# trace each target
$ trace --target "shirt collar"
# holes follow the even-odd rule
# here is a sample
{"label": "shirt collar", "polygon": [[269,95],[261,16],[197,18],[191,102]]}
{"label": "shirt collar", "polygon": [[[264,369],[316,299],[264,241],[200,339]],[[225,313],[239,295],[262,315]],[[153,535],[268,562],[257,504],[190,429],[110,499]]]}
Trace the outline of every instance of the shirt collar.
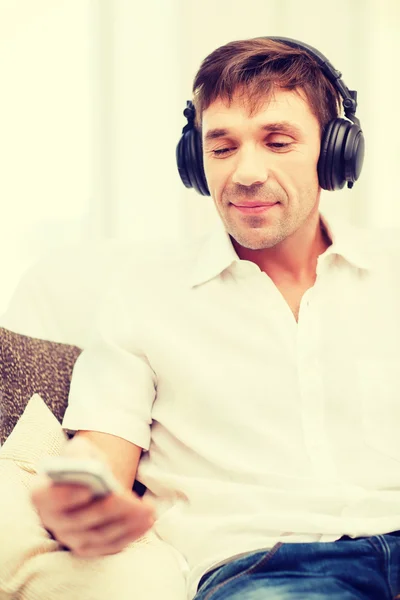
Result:
{"label": "shirt collar", "polygon": [[[320,218],[332,242],[331,246],[319,257],[319,262],[334,254],[340,256],[354,267],[367,270],[372,268],[374,255],[369,231],[347,223],[341,219],[327,215],[325,211],[320,211]],[[195,257],[193,268],[190,271],[190,276],[189,280],[191,287],[202,284],[220,275],[234,263],[241,261],[235,250],[230,237],[219,218],[217,223],[200,247]]]}
{"label": "shirt collar", "polygon": [[374,242],[375,238],[372,230],[354,225],[347,222],[340,218],[329,215],[325,211],[321,211],[320,215],[322,223],[325,228],[332,243],[323,254],[320,258],[324,258],[330,255],[334,255],[341,256],[343,259],[357,268],[368,270],[373,267],[375,254],[374,249]]}

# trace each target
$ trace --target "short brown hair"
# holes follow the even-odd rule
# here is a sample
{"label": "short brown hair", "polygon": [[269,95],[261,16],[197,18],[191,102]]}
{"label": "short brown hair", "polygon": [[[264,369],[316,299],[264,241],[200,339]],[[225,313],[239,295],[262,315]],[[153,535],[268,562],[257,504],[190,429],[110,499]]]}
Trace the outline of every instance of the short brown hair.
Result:
{"label": "short brown hair", "polygon": [[246,100],[250,116],[256,113],[276,87],[292,90],[303,90],[312,111],[318,120],[322,133],[328,122],[340,115],[340,95],[336,88],[323,73],[316,60],[305,50],[291,47],[284,43],[261,37],[251,39],[232,41],[215,50],[203,60],[194,80],[193,89],[193,102],[196,113],[195,126],[201,132],[202,114],[215,99],[220,98],[230,104],[235,93],[241,90]]}

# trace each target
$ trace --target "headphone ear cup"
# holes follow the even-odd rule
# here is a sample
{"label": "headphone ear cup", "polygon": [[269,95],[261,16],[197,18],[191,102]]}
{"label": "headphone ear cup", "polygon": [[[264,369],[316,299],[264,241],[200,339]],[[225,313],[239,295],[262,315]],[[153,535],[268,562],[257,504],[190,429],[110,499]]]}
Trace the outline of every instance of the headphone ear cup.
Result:
{"label": "headphone ear cup", "polygon": [[176,159],[178,171],[182,181],[186,188],[193,188],[186,166],[185,153],[185,134],[183,134],[180,139],[177,146],[176,153]]}
{"label": "headphone ear cup", "polygon": [[195,129],[192,130],[193,134],[191,138],[192,148],[192,158],[191,165],[193,169],[193,175],[196,179],[196,183],[197,185],[196,190],[202,195],[206,196],[210,196],[210,194],[204,170],[203,155],[203,151],[201,137],[200,133]]}
{"label": "headphone ear cup", "polygon": [[[318,163],[318,171],[319,181],[322,188],[329,191],[340,189],[345,185],[345,179],[340,174],[340,153],[338,157],[338,152],[342,146],[343,138],[342,122],[347,123],[344,119],[334,119],[328,123],[321,144],[320,156]],[[339,133],[341,133],[339,141]]]}
{"label": "headphone ear cup", "polygon": [[365,148],[365,142],[363,133],[359,126],[353,124],[350,128],[346,139],[346,143],[344,151],[344,155],[345,177],[347,181],[351,182],[351,186],[360,176],[364,160]]}
{"label": "headphone ear cup", "polygon": [[347,120],[341,118],[337,118],[328,123],[321,144],[321,149],[318,164],[318,171],[319,181],[321,188],[330,191],[342,189],[348,181],[350,188],[360,175],[364,156],[364,138],[361,129],[356,125]]}
{"label": "headphone ear cup", "polygon": [[193,127],[184,132],[178,144],[176,154],[177,164],[179,173],[184,184],[188,188],[194,188],[200,194],[206,196],[210,195],[204,171],[202,152],[202,146],[200,136],[196,129]]}

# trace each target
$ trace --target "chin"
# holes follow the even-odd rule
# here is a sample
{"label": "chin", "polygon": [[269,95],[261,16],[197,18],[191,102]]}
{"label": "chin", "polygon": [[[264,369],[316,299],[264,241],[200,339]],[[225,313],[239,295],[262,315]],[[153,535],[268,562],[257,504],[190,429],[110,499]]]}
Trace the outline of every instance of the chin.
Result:
{"label": "chin", "polygon": [[247,249],[255,251],[270,248],[276,245],[277,241],[269,239],[264,236],[260,238],[261,237],[256,236],[252,237],[245,233],[237,235],[231,235],[240,246]]}

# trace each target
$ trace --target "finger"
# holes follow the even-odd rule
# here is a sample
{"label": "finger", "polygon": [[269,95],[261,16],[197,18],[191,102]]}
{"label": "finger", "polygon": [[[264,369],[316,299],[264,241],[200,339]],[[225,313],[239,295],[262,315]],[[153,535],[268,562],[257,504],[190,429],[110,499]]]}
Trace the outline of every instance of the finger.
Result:
{"label": "finger", "polygon": [[128,527],[126,523],[117,522],[108,524],[97,531],[93,530],[89,532],[89,536],[83,542],[74,544],[74,548],[73,552],[80,556],[92,557],[118,553],[126,547],[126,546],[140,537],[150,529],[154,523],[154,519],[149,519],[136,525],[134,529]]}
{"label": "finger", "polygon": [[[66,516],[67,514],[57,504],[52,494],[50,494],[44,498],[33,499],[33,504],[35,504],[38,515],[45,529],[50,532],[55,539],[59,540],[59,530],[68,529],[71,520]],[[82,506],[87,505],[88,501],[87,491],[83,489],[84,496],[77,497],[73,500],[70,499],[68,506],[73,506],[77,507],[78,503]]]}
{"label": "finger", "polygon": [[78,534],[102,527],[110,523],[123,520],[124,516],[121,510],[110,510],[108,506],[102,501],[95,500],[87,506],[69,511],[66,514],[66,528],[73,534],[78,533]]}
{"label": "finger", "polygon": [[86,486],[75,484],[59,484],[51,483],[47,489],[43,491],[40,501],[40,505],[42,509],[55,514],[66,513],[69,511],[80,508],[87,505],[94,499],[91,490]]}
{"label": "finger", "polygon": [[133,522],[127,518],[105,523],[100,527],[89,529],[87,532],[87,546],[98,544],[99,540],[105,545],[119,544],[126,539],[130,541],[135,539],[153,526],[154,522],[154,518],[149,516],[149,517],[139,519],[135,522]]}
{"label": "finger", "polygon": [[67,516],[73,520],[73,527],[74,531],[80,531],[98,527],[117,520],[137,521],[146,520],[154,514],[152,508],[133,498],[132,499],[129,493],[125,497],[115,494],[111,494],[104,498],[99,498],[85,506],[76,508],[67,512]]}
{"label": "finger", "polygon": [[78,550],[82,548],[90,548],[98,550],[110,545],[127,535],[127,522],[121,519],[117,519],[112,521],[104,522],[100,526],[87,529],[83,532],[78,530],[70,531],[65,536],[70,546]]}
{"label": "finger", "polygon": [[82,499],[85,500],[90,499],[92,495],[88,487],[80,484],[74,484],[54,483],[47,475],[38,475],[34,480],[31,492],[31,500],[36,505],[44,508],[56,506],[62,510],[67,507],[82,503]]}
{"label": "finger", "polygon": [[45,475],[40,474],[34,477],[30,494],[31,500],[36,507],[37,507],[42,503],[48,492],[51,486],[51,482],[50,478]]}

